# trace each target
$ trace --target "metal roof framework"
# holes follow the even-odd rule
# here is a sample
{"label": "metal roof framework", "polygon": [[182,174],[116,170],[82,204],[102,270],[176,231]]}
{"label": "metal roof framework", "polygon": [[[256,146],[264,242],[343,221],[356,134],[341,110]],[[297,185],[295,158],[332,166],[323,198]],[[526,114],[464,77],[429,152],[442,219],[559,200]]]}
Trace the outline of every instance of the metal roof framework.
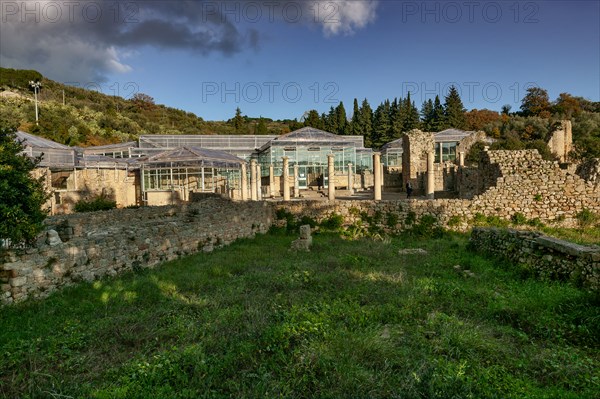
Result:
{"label": "metal roof framework", "polygon": [[75,149],[65,145],[57,143],[53,141],[24,132],[18,131],[16,135],[17,140],[20,141],[25,148],[23,153],[31,158],[41,158],[39,166],[43,167],[70,168],[74,168],[76,164],[76,154]]}
{"label": "metal roof framework", "polygon": [[434,134],[434,142],[458,142],[476,132],[473,131],[465,131],[458,129],[448,129],[435,133]]}
{"label": "metal roof framework", "polygon": [[260,149],[261,152],[271,147],[279,146],[323,146],[325,143],[327,146],[352,147],[360,148],[364,147],[364,140],[363,136],[341,136],[318,129],[310,127],[305,127],[278,137],[269,142],[264,144]]}
{"label": "metal roof framework", "polygon": [[139,149],[172,149],[182,147],[190,147],[205,148],[214,150],[231,151],[253,151],[278,137],[271,135],[142,135],[139,139]]}
{"label": "metal roof framework", "polygon": [[202,167],[225,168],[241,168],[245,161],[237,157],[226,152],[196,147],[182,147],[165,151],[160,153],[137,159],[141,168],[162,168],[185,167]]}

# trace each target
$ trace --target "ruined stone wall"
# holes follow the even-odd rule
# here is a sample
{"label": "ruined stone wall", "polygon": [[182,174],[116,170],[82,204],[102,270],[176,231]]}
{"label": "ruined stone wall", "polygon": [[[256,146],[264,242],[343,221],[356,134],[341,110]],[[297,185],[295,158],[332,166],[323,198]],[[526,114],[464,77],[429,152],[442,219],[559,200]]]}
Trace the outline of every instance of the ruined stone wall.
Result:
{"label": "ruined stone wall", "polygon": [[409,180],[417,192],[424,192],[425,188],[425,178],[422,176],[426,174],[427,166],[427,153],[434,150],[434,141],[433,134],[428,132],[423,132],[419,130],[413,130],[407,134],[403,134],[402,140],[403,150],[402,158],[403,182],[404,187]]}
{"label": "ruined stone wall", "polygon": [[488,139],[484,131],[478,131],[471,134],[460,141],[458,145],[456,150],[457,152],[456,156],[458,160],[459,152],[464,152],[465,156],[474,144],[478,142],[487,142]]}
{"label": "ruined stone wall", "polygon": [[593,159],[587,160],[576,167],[575,173],[583,179],[592,183],[595,185],[600,185],[600,158]]}
{"label": "ruined stone wall", "polygon": [[490,228],[474,228],[469,242],[472,248],[484,253],[499,256],[532,271],[538,276],[545,279],[555,279],[573,282],[594,291],[600,291],[600,248],[596,247],[582,246],[565,241],[541,235],[540,233],[528,231],[505,230]]}
{"label": "ruined stone wall", "polygon": [[551,221],[564,218],[571,219],[585,208],[595,212],[600,212],[600,192],[593,184],[582,179],[575,174],[562,169],[558,163],[543,160],[536,150],[508,151],[500,151],[484,152],[484,161],[480,178],[486,191],[474,197],[471,206],[485,214],[494,214],[504,218],[508,218],[516,213],[521,213],[530,218],[539,218],[546,221]]}
{"label": "ruined stone wall", "polygon": [[175,258],[200,251],[211,251],[214,246],[226,245],[241,237],[251,237],[258,233],[265,233],[272,224],[271,207],[261,202],[238,203],[210,197],[201,202],[183,206],[150,207],[135,209],[125,209],[50,217],[47,222],[49,228],[58,231],[61,241],[42,237],[34,248],[21,251],[8,251],[0,261],[0,281],[1,303],[11,303],[20,301],[29,297],[40,298],[64,286],[81,281],[91,281],[102,277],[115,275],[122,272],[150,267]]}
{"label": "ruined stone wall", "polygon": [[140,204],[140,196],[139,173],[118,169],[91,169],[67,170],[59,173],[66,178],[64,188],[54,188],[52,183],[53,173],[49,168],[38,168],[33,171],[34,177],[43,178],[46,191],[51,193],[46,204],[51,214],[63,214],[73,212],[74,205],[81,200],[88,200],[100,196],[113,200],[117,203],[117,207],[125,207]]}
{"label": "ruined stone wall", "polygon": [[456,191],[457,187],[457,182],[458,166],[453,163],[449,162],[434,164],[434,191]]}

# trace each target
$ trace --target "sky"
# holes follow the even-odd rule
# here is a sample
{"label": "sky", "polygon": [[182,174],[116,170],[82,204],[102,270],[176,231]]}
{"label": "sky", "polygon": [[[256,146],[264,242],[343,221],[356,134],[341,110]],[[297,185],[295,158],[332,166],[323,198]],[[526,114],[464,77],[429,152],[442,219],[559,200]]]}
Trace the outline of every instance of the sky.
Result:
{"label": "sky", "polygon": [[552,101],[563,91],[600,102],[600,0],[574,1],[469,1],[336,0],[198,1],[160,0],[128,1],[73,0],[57,1],[0,1],[0,67],[37,70],[50,79],[127,98],[138,92],[152,96],[156,102],[194,113],[206,120],[228,120],[238,106],[247,116],[277,119],[301,119],[310,108],[323,113],[343,102],[350,117],[354,98],[367,99],[374,110],[383,100],[410,95],[419,108],[424,100],[440,95],[442,100],[452,85],[458,88],[466,108],[500,110],[506,103],[517,111],[528,87],[537,86],[547,90]]}

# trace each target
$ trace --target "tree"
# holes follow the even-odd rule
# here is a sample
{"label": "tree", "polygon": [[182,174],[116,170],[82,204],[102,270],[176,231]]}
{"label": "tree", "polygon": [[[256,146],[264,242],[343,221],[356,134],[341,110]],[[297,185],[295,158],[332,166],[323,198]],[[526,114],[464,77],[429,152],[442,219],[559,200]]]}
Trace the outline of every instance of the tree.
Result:
{"label": "tree", "polygon": [[354,99],[353,108],[353,115],[351,121],[351,130],[353,135],[363,135],[363,131],[362,127],[360,123],[360,109],[359,107],[357,98]]}
{"label": "tree", "polygon": [[369,104],[366,98],[365,98],[362,103],[360,110],[360,123],[362,126],[363,134],[365,141],[365,146],[369,147],[373,146],[373,114],[372,109]]}
{"label": "tree", "polygon": [[245,121],[240,108],[238,107],[237,106],[233,120],[234,130],[235,128],[236,133],[240,133],[245,125]]}
{"label": "tree", "polygon": [[555,103],[554,108],[554,112],[558,114],[562,117],[569,119],[580,114],[582,110],[580,102],[577,98],[567,93],[560,93]]}
{"label": "tree", "polygon": [[255,128],[255,134],[258,135],[264,135],[268,133],[267,127],[264,118],[262,116],[259,119],[258,123]]}
{"label": "tree", "polygon": [[429,99],[423,103],[420,111],[422,123],[422,129],[427,132],[431,132],[433,129],[434,107],[433,100]]}
{"label": "tree", "polygon": [[402,99],[399,100],[395,98],[390,107],[390,114],[391,128],[390,139],[393,140],[400,138],[404,130],[404,126],[402,106]]}
{"label": "tree", "polygon": [[420,122],[419,113],[414,103],[411,100],[410,93],[409,91],[407,97],[404,101],[403,109],[404,113],[404,119],[403,128],[405,132],[408,131],[419,128]]}
{"label": "tree", "polygon": [[465,113],[466,122],[466,127],[468,130],[472,130],[476,131],[483,130],[486,125],[499,121],[501,117],[497,112],[485,109],[480,110],[474,109]]}
{"label": "tree", "polygon": [[309,110],[305,115],[305,119],[304,124],[305,128],[307,126],[312,127],[318,129],[323,129],[323,123],[321,118],[317,110]]}
{"label": "tree", "polygon": [[335,114],[337,119],[337,131],[333,133],[336,133],[342,135],[350,134],[349,129],[349,125],[346,113],[343,102],[341,102],[335,110]]}
{"label": "tree", "polygon": [[444,109],[444,116],[446,128],[466,129],[465,109],[459,94],[455,86],[451,86],[448,94],[445,98]]}
{"label": "tree", "polygon": [[444,130],[446,126],[445,122],[444,109],[441,103],[440,99],[438,95],[436,95],[434,102],[433,117],[431,122],[432,130],[436,132]]}
{"label": "tree", "polygon": [[386,102],[380,104],[375,111],[373,119],[373,131],[372,142],[373,146],[377,147],[381,147],[382,145],[390,140],[389,134],[391,130],[390,115],[390,105],[389,100],[384,101]]}
{"label": "tree", "polygon": [[34,241],[36,237],[43,229],[43,221],[48,213],[41,209],[47,198],[42,181],[34,178],[30,174],[40,160],[33,160],[21,154],[23,150],[23,145],[16,140],[15,129],[0,127],[0,239],[8,240],[13,244],[25,242],[30,243]]}
{"label": "tree", "polygon": [[539,87],[532,87],[527,89],[527,93],[522,100],[521,109],[523,116],[539,116],[543,118],[547,118],[550,117],[550,103],[548,94],[546,90]]}

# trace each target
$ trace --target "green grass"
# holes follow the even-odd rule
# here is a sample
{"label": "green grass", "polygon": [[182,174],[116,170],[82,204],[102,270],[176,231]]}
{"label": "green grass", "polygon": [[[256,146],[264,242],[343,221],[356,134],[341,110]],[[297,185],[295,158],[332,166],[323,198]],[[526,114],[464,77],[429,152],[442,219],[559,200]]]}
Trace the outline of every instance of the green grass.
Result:
{"label": "green grass", "polygon": [[[237,242],[227,248],[174,261],[153,270],[69,288],[44,300],[0,309],[0,397],[15,398],[149,398],[258,397],[315,398],[320,397],[373,398],[596,398],[599,388],[599,341],[600,311],[597,297],[568,285],[522,278],[519,270],[466,251],[466,236],[454,235],[423,241],[408,237],[382,241],[367,240],[346,241],[333,234],[316,235],[311,253],[295,253],[288,250],[296,235],[274,234]],[[398,255],[399,248],[424,247],[429,255]],[[475,273],[475,278],[453,268],[456,264]]]}

